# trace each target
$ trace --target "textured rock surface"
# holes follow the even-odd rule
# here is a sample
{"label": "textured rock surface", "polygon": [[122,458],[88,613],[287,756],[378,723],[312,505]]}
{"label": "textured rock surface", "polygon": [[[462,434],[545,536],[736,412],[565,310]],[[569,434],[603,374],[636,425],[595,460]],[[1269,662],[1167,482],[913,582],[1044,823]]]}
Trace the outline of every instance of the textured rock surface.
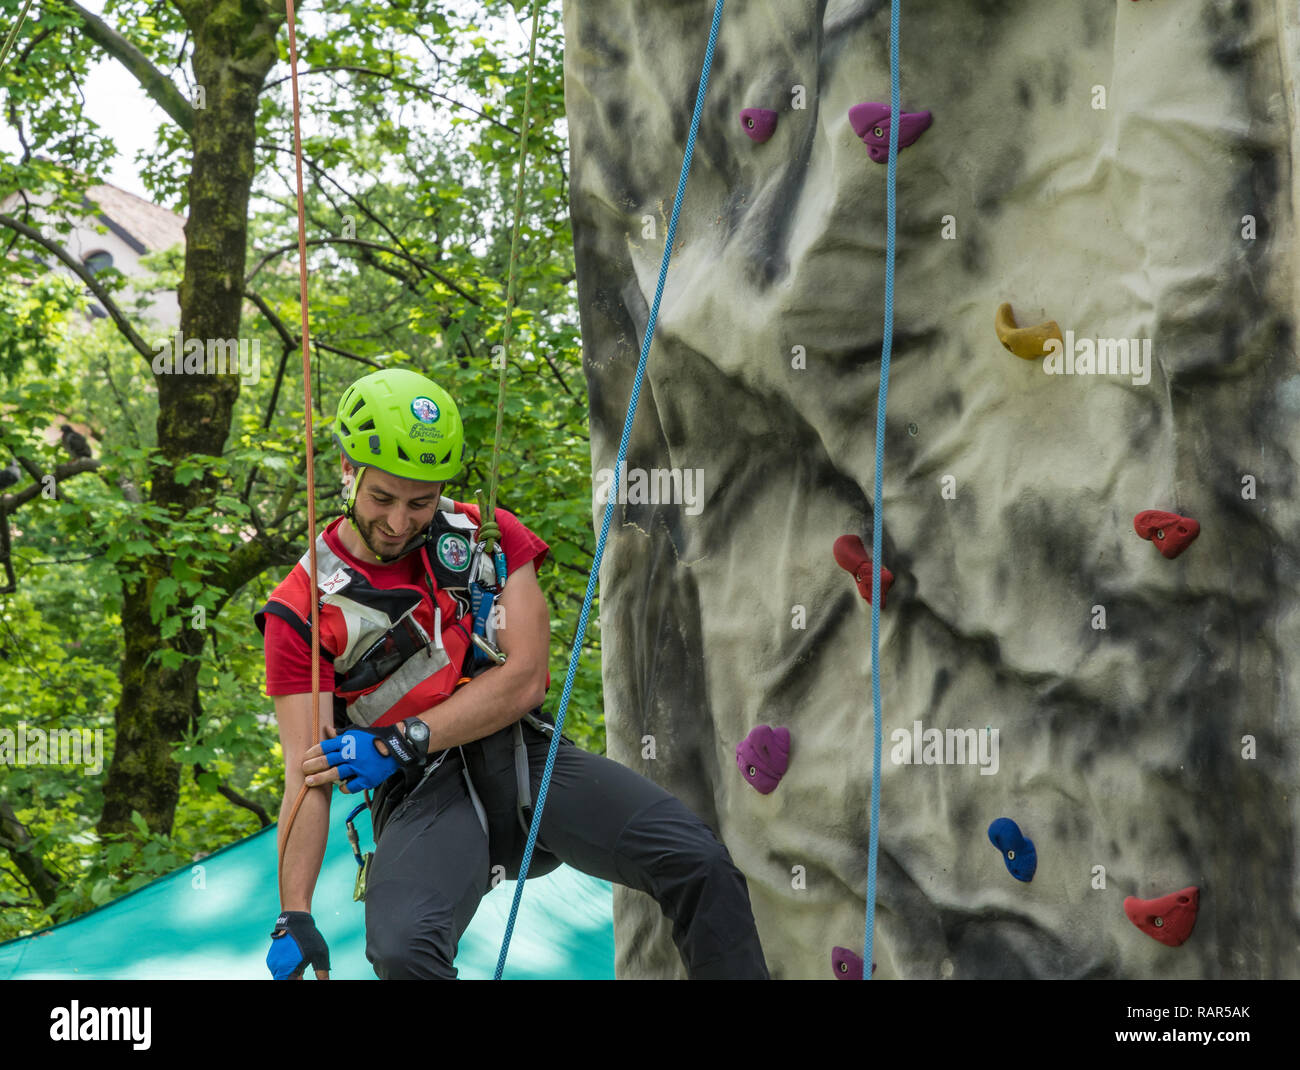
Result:
{"label": "textured rock surface", "polygon": [[[1293,320],[1299,281],[1294,241],[1299,33],[1289,3],[1260,0],[903,3],[902,108],[933,111],[934,125],[899,157],[896,322],[886,435],[883,562],[896,576],[881,630],[884,743],[876,955],[880,977],[1294,977],[1300,974],[1297,880],[1297,770],[1300,388]],[[848,126],[852,104],[889,99],[887,2],[755,0],[727,5],[627,466],[702,471],[703,504],[617,505],[601,575],[609,754],[674,791],[716,829],[745,875],[773,976],[828,979],[831,946],[862,946],[871,763],[869,610],[830,553],[838,534],[871,536],[876,397],[883,321],[886,176]],[[566,0],[566,69],[578,283],[593,420],[593,470],[612,468],[656,280],[713,9],[709,2]],[[1001,348],[992,321],[1005,300],[1023,325],[1053,318],[1077,337],[1151,339],[1151,377],[1051,375]],[[649,897],[616,888],[619,976],[684,976],[667,923]],[[893,764],[891,733],[913,726],[998,731],[999,767]],[[1195,934],[1176,950],[1145,937],[1124,916],[1125,896],[1156,897],[1194,884],[1201,892]],[[789,771],[773,795],[755,793],[737,772],[733,747],[757,723],[788,724],[794,737]],[[1201,537],[1174,561],[1134,534],[1134,514],[1160,508],[1199,519]],[[985,832],[997,816],[1011,816],[1038,847],[1033,883],[1013,881]],[[756,146],[736,118],[746,106],[779,111],[774,137]],[[806,867],[806,889],[791,887],[793,866]],[[806,87],[806,108],[792,109],[794,85]],[[1256,738],[1257,758],[1242,758],[1244,735]]]}

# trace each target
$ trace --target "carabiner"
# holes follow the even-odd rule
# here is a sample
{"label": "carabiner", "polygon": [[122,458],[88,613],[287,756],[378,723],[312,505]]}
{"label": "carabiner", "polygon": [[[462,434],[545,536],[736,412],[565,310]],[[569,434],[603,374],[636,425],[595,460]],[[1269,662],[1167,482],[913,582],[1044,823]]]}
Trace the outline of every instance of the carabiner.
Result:
{"label": "carabiner", "polygon": [[363,857],[360,851],[359,837],[354,824],[354,820],[361,811],[369,807],[369,802],[363,802],[355,807],[349,814],[345,822],[348,839],[352,848],[355,859],[358,865],[358,873],[355,879],[353,897],[354,901],[363,901],[365,897],[368,873],[373,857],[373,852],[367,852]]}

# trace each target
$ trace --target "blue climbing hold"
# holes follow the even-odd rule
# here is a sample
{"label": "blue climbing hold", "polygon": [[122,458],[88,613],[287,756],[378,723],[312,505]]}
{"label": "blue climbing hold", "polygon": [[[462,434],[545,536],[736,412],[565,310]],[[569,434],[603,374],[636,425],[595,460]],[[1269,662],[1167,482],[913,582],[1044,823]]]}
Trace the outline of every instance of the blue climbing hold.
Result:
{"label": "blue climbing hold", "polygon": [[1002,852],[1007,869],[1015,879],[1024,882],[1032,881],[1037,865],[1036,851],[1033,842],[1024,836],[1019,827],[1013,820],[1004,817],[994,820],[989,826],[988,835],[991,842]]}

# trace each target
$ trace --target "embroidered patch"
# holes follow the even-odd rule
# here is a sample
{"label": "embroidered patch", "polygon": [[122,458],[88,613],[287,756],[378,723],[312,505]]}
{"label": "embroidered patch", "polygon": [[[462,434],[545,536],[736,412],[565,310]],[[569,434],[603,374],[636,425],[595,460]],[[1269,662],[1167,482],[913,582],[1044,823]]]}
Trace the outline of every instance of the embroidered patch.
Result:
{"label": "embroidered patch", "polygon": [[348,585],[351,581],[351,577],[345,570],[340,568],[320,583],[320,589],[328,594],[336,593]]}
{"label": "embroidered patch", "polygon": [[442,564],[451,570],[458,572],[463,571],[468,567],[470,555],[468,540],[464,536],[454,533],[444,533],[438,540],[436,546],[437,555]]}

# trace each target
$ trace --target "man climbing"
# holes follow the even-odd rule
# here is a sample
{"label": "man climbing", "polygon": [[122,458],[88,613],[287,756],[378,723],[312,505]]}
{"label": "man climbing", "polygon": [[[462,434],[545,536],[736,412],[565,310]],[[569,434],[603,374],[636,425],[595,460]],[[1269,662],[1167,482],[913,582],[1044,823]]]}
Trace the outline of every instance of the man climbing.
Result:
{"label": "man climbing", "polygon": [[[496,876],[516,879],[554,725],[540,707],[549,686],[549,610],[535,573],[550,548],[507,510],[496,509],[496,525],[481,525],[478,507],[442,497],[442,488],[460,472],[465,435],[453,399],[435,383],[414,371],[391,369],[364,376],[341,395],[336,426],[344,484],[345,512],[317,538],[317,582],[309,581],[306,554],[255,616],[265,638],[267,693],[274,698],[287,772],[281,826],[304,781],[309,787],[283,854],[281,909],[266,962],[277,979],[301,977],[307,965],[328,972],[328,949],[311,916],[311,899],[326,845],[331,794],[336,781],[351,800],[369,789],[377,849],[364,877],[368,958],[380,978],[454,978],[458,943]],[[561,738],[529,878],[549,872],[560,864],[649,893],[673,923],[673,937],[691,978],[768,978],[744,878],[712,831],[680,801],[644,777]],[[311,738],[310,598],[320,599],[322,742]],[[497,574],[482,545],[495,537],[504,553],[505,577],[492,612],[473,615]]]}

